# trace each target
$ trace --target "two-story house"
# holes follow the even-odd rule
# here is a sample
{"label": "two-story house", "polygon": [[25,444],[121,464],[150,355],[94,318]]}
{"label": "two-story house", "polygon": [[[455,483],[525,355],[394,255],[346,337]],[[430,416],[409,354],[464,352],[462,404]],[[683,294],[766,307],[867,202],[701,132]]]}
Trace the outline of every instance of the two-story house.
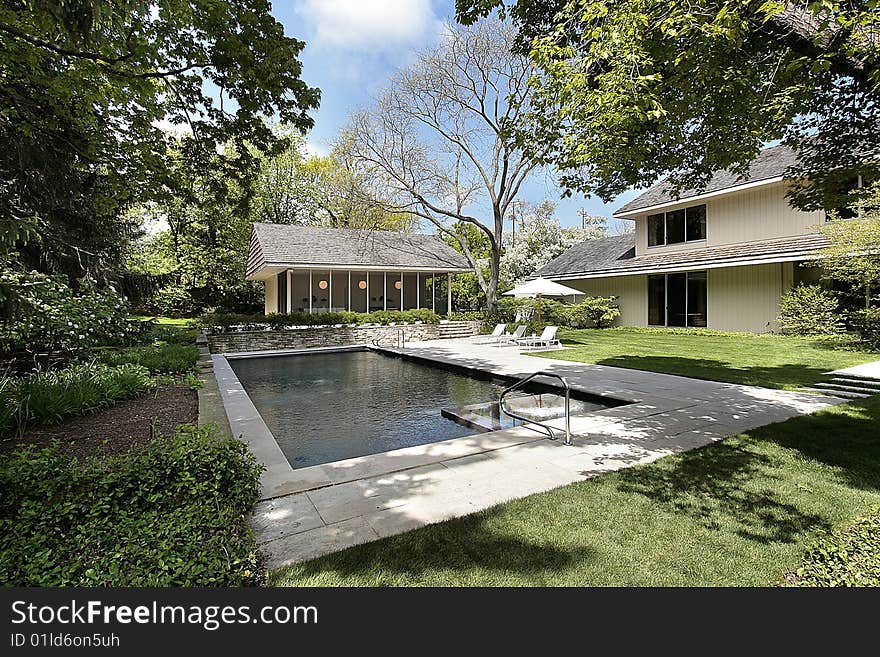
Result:
{"label": "two-story house", "polygon": [[745,177],[725,172],[716,173],[705,189],[686,191],[674,198],[669,185],[662,181],[619,209],[614,217],[634,221],[634,233],[578,243],[538,271],[537,275],[561,282],[591,295],[618,296],[621,312],[620,325],[637,326],[702,327],[728,331],[764,332],[775,329],[780,296],[795,283],[817,280],[820,270],[803,264],[817,260],[817,251],[828,244],[826,238],[814,228],[825,220],[824,212],[803,212],[792,208],[785,197],[787,186],[782,174],[794,162],[794,153],[784,145],[765,149],[752,163]]}

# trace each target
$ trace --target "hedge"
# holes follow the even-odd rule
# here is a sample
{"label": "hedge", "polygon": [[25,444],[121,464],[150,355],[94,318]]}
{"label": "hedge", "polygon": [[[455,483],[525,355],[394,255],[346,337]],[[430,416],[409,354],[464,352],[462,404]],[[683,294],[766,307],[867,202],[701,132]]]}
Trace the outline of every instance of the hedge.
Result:
{"label": "hedge", "polygon": [[427,309],[412,309],[401,311],[375,311],[371,313],[344,312],[332,312],[312,314],[308,313],[275,313],[267,315],[246,315],[226,313],[215,313],[203,315],[196,320],[197,325],[210,331],[219,332],[274,329],[278,330],[298,326],[321,326],[345,324],[367,324],[372,323],[386,325],[394,323],[411,323],[420,322],[428,324],[437,324],[440,320],[438,315]]}

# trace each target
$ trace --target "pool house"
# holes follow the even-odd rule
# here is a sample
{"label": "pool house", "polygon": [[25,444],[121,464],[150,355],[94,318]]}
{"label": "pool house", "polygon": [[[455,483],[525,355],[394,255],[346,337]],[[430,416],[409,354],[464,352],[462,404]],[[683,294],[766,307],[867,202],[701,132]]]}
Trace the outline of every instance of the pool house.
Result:
{"label": "pool house", "polygon": [[452,311],[451,281],[453,275],[473,271],[466,258],[434,235],[273,224],[255,223],[252,231],[247,269],[247,279],[265,282],[265,313],[305,312],[312,313],[344,311],[367,312],[424,308],[440,313]]}

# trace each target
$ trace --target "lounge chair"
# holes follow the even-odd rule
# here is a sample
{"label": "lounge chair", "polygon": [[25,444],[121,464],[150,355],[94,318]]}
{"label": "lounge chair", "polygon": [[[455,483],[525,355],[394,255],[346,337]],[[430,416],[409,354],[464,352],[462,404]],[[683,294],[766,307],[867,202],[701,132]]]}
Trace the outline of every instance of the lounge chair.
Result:
{"label": "lounge chair", "polygon": [[503,336],[506,328],[506,324],[500,323],[502,324],[497,324],[491,334],[484,336],[475,341],[478,343],[491,343],[497,341],[497,339]]}
{"label": "lounge chair", "polygon": [[536,337],[527,337],[516,340],[517,345],[525,347],[529,349],[541,347],[549,348],[553,346],[561,346],[561,342],[556,337],[558,330],[558,326],[546,326],[540,336]]}
{"label": "lounge chair", "polygon": [[495,339],[497,344],[512,344],[523,337],[527,329],[527,325],[518,325],[513,333],[505,333]]}

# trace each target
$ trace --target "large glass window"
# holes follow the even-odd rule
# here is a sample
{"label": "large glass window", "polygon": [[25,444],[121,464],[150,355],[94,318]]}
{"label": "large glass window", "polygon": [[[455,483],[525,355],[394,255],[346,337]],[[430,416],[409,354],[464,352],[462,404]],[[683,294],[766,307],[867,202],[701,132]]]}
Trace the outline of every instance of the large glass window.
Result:
{"label": "large glass window", "polygon": [[648,276],[648,324],[652,326],[691,327],[707,327],[707,275],[705,271],[694,272],[652,275]]}
{"label": "large glass window", "polygon": [[667,275],[667,326],[676,327],[683,327],[687,326],[687,273],[676,273]]}
{"label": "large glass window", "polygon": [[706,239],[706,205],[702,204],[663,213],[654,214],[647,216],[648,246],[657,246],[669,244],[675,244]]}
{"label": "large glass window", "polygon": [[276,287],[277,291],[277,312],[282,313],[288,313],[287,300],[287,291],[288,287],[287,283],[288,275],[287,271],[280,273],[276,276],[277,283]]}
{"label": "large glass window", "polygon": [[678,210],[666,213],[666,228],[667,244],[681,243],[685,241],[685,209]]}
{"label": "large glass window", "polygon": [[689,272],[687,275],[687,326],[698,327],[707,327],[707,273],[703,271],[701,272]]}
{"label": "large glass window", "polygon": [[661,213],[659,214],[649,215],[647,219],[648,231],[648,245],[651,246],[661,245],[665,244],[665,215]]}
{"label": "large glass window", "polygon": [[666,306],[665,295],[665,275],[661,274],[648,276],[648,324],[651,326],[665,326],[665,310]]}
{"label": "large glass window", "polygon": [[686,209],[686,237],[687,241],[694,241],[706,239],[706,205],[700,205],[691,207]]}

